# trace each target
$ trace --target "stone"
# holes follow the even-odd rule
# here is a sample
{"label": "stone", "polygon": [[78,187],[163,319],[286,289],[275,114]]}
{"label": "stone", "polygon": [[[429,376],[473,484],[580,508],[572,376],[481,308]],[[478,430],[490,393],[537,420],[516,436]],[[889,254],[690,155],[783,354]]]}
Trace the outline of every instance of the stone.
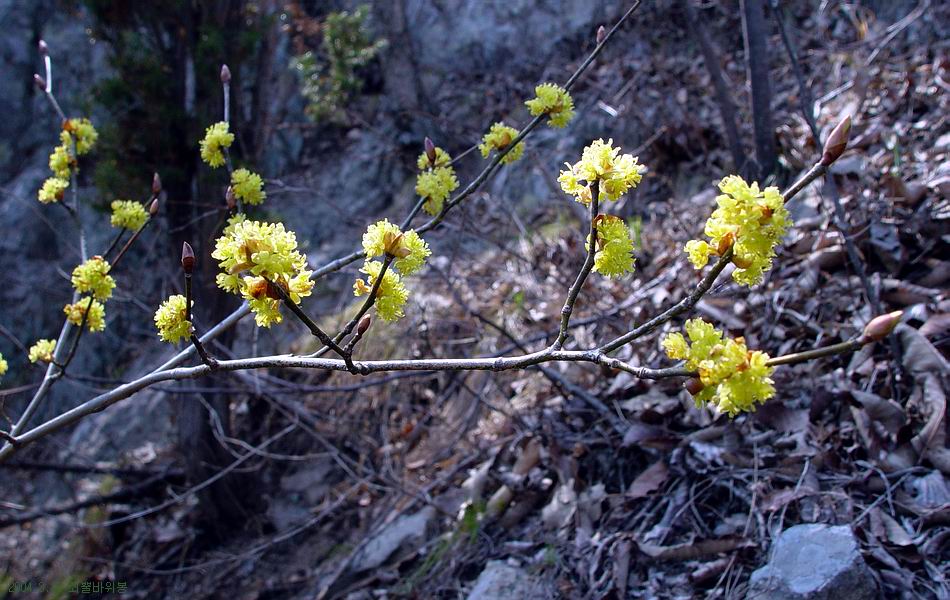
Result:
{"label": "stone", "polygon": [[754,572],[751,577],[747,599],[767,600],[871,600],[879,597],[874,579],[860,552],[857,540],[850,527],[821,524],[806,524],[794,526],[784,531],[774,544],[768,564]]}
{"label": "stone", "polygon": [[351,572],[356,573],[379,567],[400,548],[413,543],[420,544],[424,541],[430,525],[436,517],[436,510],[431,505],[414,514],[402,516],[384,528],[358,552],[352,563]]}
{"label": "stone", "polygon": [[479,576],[467,598],[469,600],[518,600],[547,596],[539,593],[541,586],[537,579],[521,568],[510,565],[503,561],[489,561]]}

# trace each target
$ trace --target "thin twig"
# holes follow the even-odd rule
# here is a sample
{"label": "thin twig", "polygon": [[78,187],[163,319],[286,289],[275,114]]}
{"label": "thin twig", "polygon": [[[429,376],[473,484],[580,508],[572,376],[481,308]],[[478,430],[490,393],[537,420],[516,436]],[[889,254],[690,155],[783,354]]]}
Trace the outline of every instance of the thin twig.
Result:
{"label": "thin twig", "polygon": [[599,206],[599,182],[595,181],[591,186],[591,200],[589,210],[589,227],[587,256],[573,284],[569,289],[566,299],[561,311],[561,317],[558,337],[552,346],[556,349],[560,349],[566,339],[570,321],[576,301],[582,288],[594,265],[597,248],[597,218]]}
{"label": "thin twig", "polygon": [[[369,294],[356,314],[333,339],[333,343],[338,344],[348,335],[351,333],[360,320],[369,310],[374,305],[387,270],[393,261],[393,256],[386,254],[378,275],[375,279]],[[324,341],[324,347],[317,351],[311,356],[318,357],[323,355],[332,347]]]}

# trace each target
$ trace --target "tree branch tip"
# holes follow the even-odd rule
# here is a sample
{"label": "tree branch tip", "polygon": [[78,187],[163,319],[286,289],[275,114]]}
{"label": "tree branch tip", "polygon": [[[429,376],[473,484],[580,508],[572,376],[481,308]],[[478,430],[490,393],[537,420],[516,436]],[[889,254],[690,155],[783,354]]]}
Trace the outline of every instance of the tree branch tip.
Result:
{"label": "tree branch tip", "polygon": [[892,333],[901,320],[903,314],[903,310],[897,310],[889,313],[877,316],[867,323],[863,331],[860,341],[862,345],[882,340]]}
{"label": "tree branch tip", "polygon": [[852,120],[850,115],[846,115],[836,126],[828,137],[823,148],[823,152],[820,164],[826,167],[829,166],[839,158],[847,148],[849,140]]}

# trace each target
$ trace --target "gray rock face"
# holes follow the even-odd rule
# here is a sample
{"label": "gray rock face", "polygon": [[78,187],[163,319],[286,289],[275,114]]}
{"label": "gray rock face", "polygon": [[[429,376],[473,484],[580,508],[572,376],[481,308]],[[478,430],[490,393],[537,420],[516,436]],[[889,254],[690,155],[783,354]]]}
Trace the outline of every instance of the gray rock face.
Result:
{"label": "gray rock face", "polygon": [[412,24],[413,38],[420,67],[428,72],[443,72],[460,69],[479,72],[497,72],[516,63],[520,66],[532,61],[542,65],[559,43],[598,22],[606,22],[616,18],[623,4],[601,0],[574,2],[523,0],[482,0],[446,3],[432,0],[412,0],[406,3],[406,21]]}
{"label": "gray rock face", "polygon": [[541,598],[546,597],[536,579],[520,568],[512,566],[502,561],[489,561],[476,581],[472,590],[468,596],[468,600],[520,600],[530,598]]}
{"label": "gray rock face", "polygon": [[831,526],[823,524],[806,524],[792,527],[784,531],[774,545],[769,563],[752,574],[747,600],[776,600],[783,599],[806,600],[870,600],[878,597],[876,586],[871,574],[860,553],[857,541],[849,526]]}

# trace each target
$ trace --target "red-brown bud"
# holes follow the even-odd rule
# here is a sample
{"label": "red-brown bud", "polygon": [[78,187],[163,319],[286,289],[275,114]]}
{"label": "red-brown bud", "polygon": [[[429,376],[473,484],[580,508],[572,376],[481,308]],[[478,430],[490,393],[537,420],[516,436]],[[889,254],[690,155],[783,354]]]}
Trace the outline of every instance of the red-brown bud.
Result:
{"label": "red-brown bud", "polygon": [[196,260],[194,252],[192,248],[188,242],[183,242],[181,261],[182,267],[184,272],[189,275],[193,272]]}
{"label": "red-brown bud", "polygon": [[34,74],[33,79],[35,84],[40,90],[45,91],[46,87],[46,83],[45,79],[38,74]]}
{"label": "red-brown bud", "polygon": [[828,137],[825,143],[821,160],[823,166],[829,166],[839,158],[846,149],[848,144],[851,125],[851,117],[849,115],[836,126]]}
{"label": "red-brown bud", "polygon": [[437,157],[435,146],[432,140],[427,136],[424,141],[425,152],[431,166],[435,166]]}
{"label": "red-brown bud", "polygon": [[705,387],[699,378],[688,378],[684,383],[684,387],[690,394],[694,396],[700,394]]}
{"label": "red-brown bud", "polygon": [[889,335],[896,327],[900,321],[904,311],[895,311],[890,313],[878,316],[874,318],[865,326],[861,340],[865,343],[880,341]]}
{"label": "red-brown bud", "polygon": [[228,209],[233,210],[236,206],[236,196],[231,186],[227,187],[225,196]]}
{"label": "red-brown bud", "polygon": [[606,29],[602,24],[598,29],[596,33],[596,41],[598,45],[602,44],[606,38]]}
{"label": "red-brown bud", "polygon": [[161,194],[162,190],[162,185],[161,178],[157,172],[153,174],[152,186],[151,189],[153,197],[157,197]]}
{"label": "red-brown bud", "polygon": [[357,326],[357,335],[360,336],[364,335],[371,325],[372,321],[371,317],[367,314],[362,317]]}
{"label": "red-brown bud", "polygon": [[48,46],[45,41],[41,39],[38,43],[38,50],[41,56],[48,56]]}
{"label": "red-brown bud", "polygon": [[220,79],[223,84],[229,84],[231,80],[231,73],[227,65],[223,64],[220,71]]}
{"label": "red-brown bud", "polygon": [[150,216],[154,217],[158,212],[159,206],[159,202],[158,198],[154,198],[151,203],[149,207],[149,212]]}

